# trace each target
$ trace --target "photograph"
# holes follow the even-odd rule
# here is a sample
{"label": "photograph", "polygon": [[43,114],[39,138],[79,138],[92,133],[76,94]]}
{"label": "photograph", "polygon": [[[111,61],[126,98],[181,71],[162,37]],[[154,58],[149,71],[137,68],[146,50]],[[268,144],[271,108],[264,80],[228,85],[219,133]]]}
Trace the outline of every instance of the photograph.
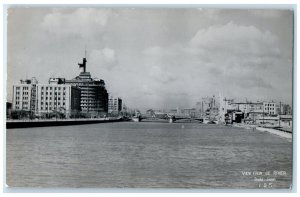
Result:
{"label": "photograph", "polygon": [[107,189],[111,188],[152,189],[195,189],[203,191],[221,189],[279,192],[291,192],[295,186],[293,181],[295,177],[293,152],[294,136],[293,118],[295,114],[293,95],[295,62],[294,57],[295,7],[216,6],[155,6],[43,5],[6,5],[5,9],[4,38],[6,88],[5,139],[4,182],[7,188],[84,188]]}

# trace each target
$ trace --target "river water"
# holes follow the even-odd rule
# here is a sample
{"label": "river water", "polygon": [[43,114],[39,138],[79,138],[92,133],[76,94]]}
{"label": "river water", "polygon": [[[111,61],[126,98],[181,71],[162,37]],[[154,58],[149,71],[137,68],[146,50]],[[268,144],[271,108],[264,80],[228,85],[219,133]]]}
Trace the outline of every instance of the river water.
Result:
{"label": "river water", "polygon": [[60,187],[113,188],[197,188],[201,189],[208,188],[289,188],[291,184],[292,154],[292,142],[269,133],[217,125],[205,125],[197,123],[186,123],[120,122],[118,123],[109,123],[56,127],[49,127],[18,129],[8,129],[6,136],[6,181],[9,186],[16,187]]}

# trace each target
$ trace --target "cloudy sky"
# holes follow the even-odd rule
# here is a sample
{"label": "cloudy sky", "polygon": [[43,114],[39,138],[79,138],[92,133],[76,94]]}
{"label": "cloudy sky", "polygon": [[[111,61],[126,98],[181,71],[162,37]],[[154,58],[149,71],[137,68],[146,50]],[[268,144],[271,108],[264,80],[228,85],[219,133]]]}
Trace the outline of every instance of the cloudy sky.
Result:
{"label": "cloudy sky", "polygon": [[91,72],[92,77],[104,79],[108,90],[112,95],[122,97],[127,106],[134,108],[160,108],[193,107],[202,97],[222,94],[226,97],[253,100],[273,100],[291,103],[292,97],[292,50],[293,12],[286,10],[274,10],[190,9],[143,9],[117,8],[111,9],[93,8],[9,8],[7,20],[7,97],[10,102],[12,93],[12,84],[19,83],[20,78],[30,78],[34,76],[38,79],[39,83],[47,83],[48,77],[61,77],[72,79],[80,73],[77,63],[83,60],[85,46],[87,50],[87,71]]}

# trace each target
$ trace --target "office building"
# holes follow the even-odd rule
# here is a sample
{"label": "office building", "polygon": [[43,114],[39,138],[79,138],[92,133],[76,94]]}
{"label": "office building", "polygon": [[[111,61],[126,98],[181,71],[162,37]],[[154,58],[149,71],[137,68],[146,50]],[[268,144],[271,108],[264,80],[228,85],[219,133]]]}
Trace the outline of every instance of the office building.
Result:
{"label": "office building", "polygon": [[98,116],[106,114],[108,111],[108,94],[106,89],[104,80],[100,79],[96,79],[92,78],[90,72],[86,72],[86,62],[87,62],[86,58],[83,58],[83,63],[79,63],[80,74],[78,76],[73,79],[69,80],[65,80],[64,83],[69,85],[78,86],[81,90],[81,109],[83,113],[86,113],[92,116]]}
{"label": "office building", "polygon": [[45,85],[37,84],[37,115],[43,117],[55,116],[56,117],[62,115],[67,118],[78,115],[81,109],[80,106],[81,91],[78,87],[67,84],[59,83],[62,78],[53,78],[49,80],[49,84],[43,84]]}
{"label": "office building", "polygon": [[275,102],[264,102],[263,105],[263,109],[265,114],[274,115],[278,114],[277,113],[276,104]]}
{"label": "office building", "polygon": [[20,80],[20,84],[13,85],[13,95],[12,106],[12,110],[18,111],[22,111],[26,112],[33,113],[36,111],[36,86],[38,83],[38,81],[34,78],[30,79]]}
{"label": "office building", "polygon": [[120,98],[116,98],[112,96],[110,96],[108,102],[108,113],[118,113],[122,111],[122,99]]}

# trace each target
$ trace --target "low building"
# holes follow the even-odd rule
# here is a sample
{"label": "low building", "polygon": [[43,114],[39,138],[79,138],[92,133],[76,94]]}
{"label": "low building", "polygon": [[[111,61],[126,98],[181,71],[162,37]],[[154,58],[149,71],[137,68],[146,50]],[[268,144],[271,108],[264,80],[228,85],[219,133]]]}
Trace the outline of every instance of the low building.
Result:
{"label": "low building", "polygon": [[280,115],[280,127],[287,128],[292,128],[292,115]]}
{"label": "low building", "polygon": [[276,103],[274,102],[264,102],[263,105],[263,109],[265,114],[274,115],[278,114],[277,113]]}
{"label": "low building", "polygon": [[260,125],[271,126],[279,126],[279,117],[277,116],[261,116],[261,117],[256,119],[256,124]]}

